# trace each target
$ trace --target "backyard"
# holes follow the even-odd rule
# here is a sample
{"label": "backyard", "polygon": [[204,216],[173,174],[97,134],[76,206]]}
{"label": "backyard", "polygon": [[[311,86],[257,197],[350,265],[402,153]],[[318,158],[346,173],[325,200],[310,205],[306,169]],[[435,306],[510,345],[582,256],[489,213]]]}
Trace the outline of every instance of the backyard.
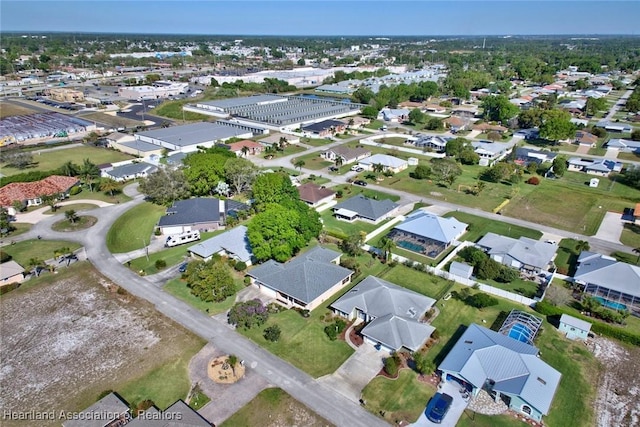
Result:
{"label": "backyard", "polygon": [[166,212],[166,207],[146,202],[130,209],[117,219],[112,226],[107,234],[106,239],[107,248],[113,253],[124,253],[142,248],[148,244],[155,227],[160,219]]}
{"label": "backyard", "polygon": [[392,268],[387,270],[381,277],[390,282],[437,300],[443,297],[450,289],[454,283],[446,280],[438,276],[414,269],[401,264],[398,264]]}
{"label": "backyard", "polygon": [[72,147],[56,150],[36,150],[32,151],[33,157],[34,165],[26,169],[20,169],[8,167],[4,164],[0,165],[3,175],[8,176],[31,171],[47,171],[59,168],[65,163],[70,161],[80,166],[86,158],[96,165],[122,161],[132,159],[132,156],[113,150],[103,148],[87,146],[82,146],[78,147]]}
{"label": "backyard", "polygon": [[453,211],[445,214],[444,217],[452,217],[469,225],[466,232],[460,240],[465,241],[476,242],[484,235],[489,232],[510,237],[516,239],[522,237],[526,237],[537,240],[542,237],[542,232],[524,227],[510,224],[458,211]]}
{"label": "backyard", "polygon": [[342,238],[354,233],[362,232],[369,233],[378,228],[384,226],[384,224],[390,221],[390,218],[378,224],[375,224],[358,220],[353,222],[349,222],[336,219],[331,208],[321,212],[321,219],[323,223],[323,228],[331,235]]}

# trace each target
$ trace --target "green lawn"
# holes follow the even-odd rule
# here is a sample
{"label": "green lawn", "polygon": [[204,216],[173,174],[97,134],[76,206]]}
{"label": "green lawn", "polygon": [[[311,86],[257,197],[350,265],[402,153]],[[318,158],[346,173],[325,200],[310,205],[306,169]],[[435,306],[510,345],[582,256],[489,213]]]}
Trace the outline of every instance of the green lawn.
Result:
{"label": "green lawn", "polygon": [[332,426],[329,422],[325,420],[285,392],[281,389],[277,388],[269,388],[262,391],[253,399],[219,426],[224,427],[269,426],[267,427],[282,426],[292,426],[304,419],[304,427],[323,427]]}
{"label": "green lawn", "polygon": [[386,280],[393,283],[416,292],[426,295],[437,300],[443,297],[450,289],[453,283],[442,278],[422,271],[418,271],[414,269],[401,264],[399,264],[384,273],[381,277]]}
{"label": "green lawn", "polygon": [[[329,301],[313,311],[309,318],[304,318],[297,312],[293,310],[287,310],[270,316],[266,324],[261,327],[247,330],[237,330],[277,356],[291,363],[314,377],[319,377],[334,372],[353,353],[353,349],[342,340],[330,341],[323,329],[327,324],[320,318],[326,315]],[[280,340],[274,343],[266,340],[263,336],[264,329],[272,325],[278,325],[282,331]]]}
{"label": "green lawn", "polygon": [[296,160],[301,160],[305,162],[304,168],[315,170],[320,170],[325,169],[335,164],[322,158],[318,152],[311,153],[300,156],[295,158],[297,159],[291,161],[292,165]]}
{"label": "green lawn", "polygon": [[192,101],[187,99],[182,100],[166,101],[159,105],[151,111],[155,115],[165,117],[177,120],[198,121],[207,121],[212,119],[212,117],[207,115],[187,111],[183,111],[183,106]]}
{"label": "green lawn", "polygon": [[542,237],[542,232],[528,228],[497,221],[458,211],[453,211],[445,214],[444,217],[452,217],[457,219],[462,222],[469,224],[468,231],[462,236],[461,240],[466,241],[476,242],[484,235],[489,232],[510,237],[517,239],[521,237],[526,237],[537,240]]}
{"label": "green lawn", "polygon": [[370,129],[377,130],[385,124],[383,121],[379,120],[373,120],[368,124],[363,127]]}
{"label": "green lawn", "polygon": [[131,198],[127,196],[122,192],[114,193],[114,195],[97,190],[94,184],[94,191],[89,190],[88,186],[84,185],[81,188],[81,192],[68,198],[67,201],[80,200],[85,199],[98,200],[114,204],[121,203],[131,200]]}
{"label": "green lawn", "polygon": [[43,153],[39,150],[32,151],[34,163],[37,163],[33,167],[22,170],[6,166],[4,163],[0,165],[3,175],[8,176],[20,173],[32,171],[45,171],[57,169],[70,160],[77,165],[81,165],[84,159],[89,159],[92,163],[97,164],[111,163],[131,159],[134,157],[117,151],[104,148],[84,146],[58,150],[48,151]]}
{"label": "green lawn", "polygon": [[640,226],[633,224],[625,223],[620,239],[621,243],[625,245],[630,246],[636,248],[640,247]]}
{"label": "green lawn", "polygon": [[73,251],[81,247],[79,244],[67,241],[43,240],[38,240],[35,239],[18,242],[12,245],[5,246],[2,250],[12,256],[12,259],[24,267],[28,269],[29,259],[36,258],[42,260],[42,261],[54,258],[54,251],[60,248],[66,247]]}
{"label": "green lawn", "polygon": [[206,394],[201,391],[196,391],[192,396],[190,400],[189,405],[192,409],[198,410],[202,408],[208,403],[212,400],[206,395]]}
{"label": "green lawn", "polygon": [[111,253],[123,253],[142,248],[147,244],[160,218],[166,211],[165,207],[146,202],[127,211],[115,221],[107,234],[106,239],[107,247]]}
{"label": "green lawn", "polygon": [[554,262],[560,274],[573,275],[575,271],[577,260],[579,254],[576,248],[578,241],[574,239],[564,239],[559,242],[559,248]]}
{"label": "green lawn", "polygon": [[73,210],[78,212],[95,209],[99,206],[98,205],[89,203],[74,203],[74,204],[62,206],[59,206],[55,213],[50,209],[49,209],[42,213],[48,215],[54,214],[63,213],[67,210]]}
{"label": "green lawn", "polygon": [[500,415],[492,416],[475,413],[470,410],[465,410],[456,425],[456,427],[523,427],[529,425],[524,422],[507,415]]}
{"label": "green lawn", "polygon": [[383,225],[391,219],[388,219],[378,224],[374,224],[362,221],[347,222],[336,219],[333,213],[332,209],[328,209],[321,213],[321,217],[323,224],[323,228],[331,235],[338,237],[345,237],[355,232],[362,232],[369,233]]}
{"label": "green lawn", "polygon": [[306,138],[301,138],[301,143],[315,147],[327,145],[333,142],[333,141],[321,138],[310,138],[304,137]]}
{"label": "green lawn", "polygon": [[380,416],[382,410],[384,414],[383,418],[396,426],[400,419],[411,423],[415,422],[424,410],[428,401],[434,394],[436,390],[432,385],[418,381],[416,373],[409,369],[402,369],[397,379],[393,380],[383,377],[376,377],[363,389],[362,396],[366,403],[366,408],[373,413]]}
{"label": "green lawn", "polygon": [[130,403],[136,403],[148,399],[152,400],[162,411],[177,400],[186,398],[191,386],[188,373],[188,364],[192,357],[202,348],[205,343],[199,339],[193,339],[189,347],[183,348],[181,356],[137,378],[134,377],[131,381],[116,390],[124,399]]}
{"label": "green lawn", "polygon": [[[235,295],[230,297],[219,303],[211,302],[206,302],[195,296],[191,292],[184,281],[178,278],[168,281],[163,288],[166,292],[182,300],[195,308],[211,315],[214,315],[229,310],[235,301]],[[235,280],[236,293],[244,288],[244,285],[241,280]]]}
{"label": "green lawn", "polygon": [[633,152],[633,153],[622,152],[618,152],[617,159],[621,161],[640,161],[640,153]]}
{"label": "green lawn", "polygon": [[[343,184],[331,188],[336,191],[342,190],[343,194],[342,198],[345,200],[355,196],[362,193],[365,197],[381,200],[385,199],[389,199],[395,202],[400,201],[400,196],[395,195],[359,186],[348,184]],[[344,201],[339,199],[338,202]]]}
{"label": "green lawn", "polygon": [[4,236],[1,237],[9,241],[14,237],[24,233],[30,230],[33,226],[32,224],[24,223],[20,223],[14,222],[13,221],[12,226],[16,229]]}
{"label": "green lawn", "polygon": [[[139,272],[143,269],[146,275],[158,273],[158,270],[155,266],[155,262],[160,259],[163,259],[169,268],[185,260],[188,255],[187,248],[197,243],[182,245],[164,249],[158,252],[150,253],[148,262],[146,255],[132,260],[129,266],[133,271]],[[211,232],[205,232],[201,233],[201,242],[218,234],[222,234],[225,230],[224,229]]]}

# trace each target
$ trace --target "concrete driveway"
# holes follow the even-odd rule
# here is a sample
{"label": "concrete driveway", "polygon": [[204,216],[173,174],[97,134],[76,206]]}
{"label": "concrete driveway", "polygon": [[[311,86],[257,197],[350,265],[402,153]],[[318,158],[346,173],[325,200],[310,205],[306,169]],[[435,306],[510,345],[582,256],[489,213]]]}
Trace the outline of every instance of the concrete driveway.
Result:
{"label": "concrete driveway", "polygon": [[362,390],[380,371],[383,366],[383,359],[389,356],[388,352],[378,351],[372,346],[367,344],[363,344],[332,374],[327,375],[318,379],[318,381],[333,390],[341,394],[353,402],[359,403]]}
{"label": "concrete driveway", "polygon": [[604,217],[598,230],[594,237],[611,242],[616,243],[620,243],[620,238],[624,225],[620,213],[612,212],[606,212]]}
{"label": "concrete driveway", "polygon": [[[442,389],[437,390],[440,392],[447,394],[453,398],[453,402],[442,423],[438,424],[431,422],[426,416],[424,410],[416,422],[411,426],[420,427],[434,427],[438,426],[443,427],[455,427],[458,421],[467,407],[470,400],[464,400],[460,392],[460,384],[451,381],[447,381],[443,383]],[[425,411],[426,407],[427,402],[425,404]]]}

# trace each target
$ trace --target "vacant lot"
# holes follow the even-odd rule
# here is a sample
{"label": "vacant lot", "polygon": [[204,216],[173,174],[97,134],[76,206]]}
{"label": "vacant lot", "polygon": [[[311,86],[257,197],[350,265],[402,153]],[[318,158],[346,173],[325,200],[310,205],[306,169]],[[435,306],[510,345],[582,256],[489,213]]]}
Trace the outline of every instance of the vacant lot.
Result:
{"label": "vacant lot", "polygon": [[71,161],[77,165],[81,165],[85,159],[88,159],[93,163],[97,165],[122,161],[132,159],[132,156],[116,151],[103,148],[86,146],[70,148],[43,152],[39,150],[32,151],[34,164],[32,167],[21,170],[10,167],[6,167],[3,163],[1,166],[3,174],[7,176],[35,170],[42,171],[53,170],[59,168],[66,162]]}
{"label": "vacant lot", "polygon": [[43,261],[54,258],[54,254],[58,249],[66,247],[73,251],[74,251],[80,247],[80,245],[76,243],[67,241],[45,240],[34,240],[26,240],[4,247],[2,250],[11,255],[14,260],[26,268],[28,266],[31,259],[36,258]]}
{"label": "vacant lot", "polygon": [[79,117],[86,120],[99,122],[110,126],[117,129],[122,128],[134,128],[143,125],[142,121],[133,120],[125,117],[118,116],[114,114],[109,114],[101,112],[90,112],[90,113],[79,115]]}
{"label": "vacant lot", "polygon": [[0,118],[10,117],[11,116],[31,114],[35,113],[36,111],[29,108],[23,105],[19,105],[11,102],[4,101],[0,103]]}
{"label": "vacant lot", "polygon": [[528,228],[510,224],[462,212],[456,211],[454,212],[449,212],[443,217],[452,217],[469,225],[466,233],[462,236],[461,240],[475,242],[489,232],[510,237],[516,239],[523,237],[527,237],[533,239],[538,240],[543,236],[540,231]]}
{"label": "vacant lot", "polygon": [[[1,298],[0,324],[12,326],[2,330],[2,359],[0,363],[0,389],[12,391],[0,394],[0,405],[4,410],[20,411],[81,410],[93,403],[100,392],[109,389],[125,391],[122,396],[128,399],[142,397],[135,394],[136,390],[153,383],[154,376],[162,380],[145,389],[145,398],[155,399],[159,406],[168,405],[169,401],[185,397],[188,387],[186,363],[182,362],[185,354],[199,350],[203,343],[170,320],[158,314],[152,306],[131,296],[99,275],[89,264],[81,263],[62,272],[53,281],[51,276],[35,285],[25,286]],[[50,425],[61,425],[54,421]]]}
{"label": "vacant lot", "polygon": [[332,424],[296,400],[291,396],[279,388],[267,389],[258,394],[253,400],[220,425],[223,427],[236,427],[253,426],[276,427],[293,426],[318,427],[331,426]]}

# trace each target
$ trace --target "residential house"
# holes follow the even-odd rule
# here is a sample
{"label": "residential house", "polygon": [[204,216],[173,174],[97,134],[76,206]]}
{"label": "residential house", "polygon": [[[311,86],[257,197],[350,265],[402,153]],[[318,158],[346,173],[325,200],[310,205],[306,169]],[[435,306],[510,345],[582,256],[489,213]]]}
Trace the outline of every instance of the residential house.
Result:
{"label": "residential house", "polygon": [[254,258],[248,238],[247,233],[247,226],[241,225],[236,227],[187,248],[187,250],[190,254],[206,261],[210,260],[214,255],[218,255],[234,259],[237,261],[244,262],[247,266],[252,265]]}
{"label": "residential house", "polygon": [[124,425],[133,418],[129,412],[129,405],[114,393],[110,393],[83,411],[79,413],[74,417],[63,422],[62,427],[100,427],[120,425]]}
{"label": "residential house", "polygon": [[7,208],[10,215],[15,215],[13,204],[17,202],[26,207],[31,206],[37,206],[42,204],[42,196],[53,196],[60,200],[67,198],[72,187],[76,186],[79,182],[78,178],[58,175],[53,175],[39,181],[29,182],[17,182],[8,184],[0,188],[0,206]]}
{"label": "residential house", "polygon": [[514,137],[523,138],[526,140],[534,140],[538,138],[539,138],[539,129],[535,128],[532,128],[528,129],[521,129],[519,130],[514,133]]}
{"label": "residential house", "polygon": [[558,249],[558,244],[552,243],[544,242],[525,237],[521,237],[516,239],[488,232],[475,244],[481,248],[494,260],[502,264],[525,272],[534,273],[539,273],[549,269]]}
{"label": "residential house", "polygon": [[405,108],[401,109],[397,109],[383,108],[378,114],[377,119],[382,120],[386,122],[390,122],[401,123],[408,120],[410,110]]}
{"label": "residential house", "polygon": [[358,161],[367,157],[371,156],[371,152],[369,149],[362,147],[358,147],[352,148],[345,146],[338,146],[330,149],[321,153],[320,156],[324,159],[330,161],[335,162],[337,158],[342,158],[342,164],[350,164]]}
{"label": "residential house", "polygon": [[505,143],[486,141],[475,141],[470,142],[474,149],[474,151],[480,158],[479,164],[482,166],[490,166],[497,162],[506,156],[512,151],[514,144],[510,143]]}
{"label": "residential house", "polygon": [[352,122],[352,123],[349,127],[353,129],[358,129],[362,128],[371,123],[371,120],[367,118],[357,116],[349,119],[349,122],[353,121]]}
{"label": "residential house", "polygon": [[583,251],[579,256],[577,268],[573,278],[575,283],[583,286],[583,292],[594,296],[605,307],[616,310],[628,310],[636,316],[640,316],[640,267],[618,261],[611,257],[587,251]]}
{"label": "residential house", "polygon": [[11,260],[0,264],[0,287],[14,283],[22,283],[24,280],[24,274],[25,269],[19,264],[15,261]]}
{"label": "residential house", "polygon": [[172,206],[167,209],[166,214],[160,218],[158,226],[163,234],[167,235],[178,234],[197,230],[201,232],[212,231],[224,226],[229,215],[234,216],[240,211],[246,211],[250,207],[242,203],[230,199],[222,200],[215,198],[193,198],[191,199],[176,201]]}
{"label": "residential house", "polygon": [[297,187],[300,197],[300,199],[312,207],[316,207],[322,205],[331,201],[335,198],[336,192],[329,188],[319,186],[311,182],[300,185]]}
{"label": "residential house", "polygon": [[239,157],[245,157],[249,155],[259,155],[264,150],[264,146],[257,142],[250,140],[243,140],[231,143],[224,144],[229,150],[233,152]]}
{"label": "residential house", "polygon": [[396,173],[400,172],[404,170],[408,167],[408,163],[406,160],[400,159],[396,157],[384,154],[375,154],[360,160],[358,164],[364,169],[370,171],[374,171],[374,165],[379,164],[383,166],[383,172],[389,172]]}
{"label": "residential house", "polygon": [[453,108],[452,111],[452,116],[455,116],[469,120],[474,118],[478,113],[478,106],[474,105],[460,105]]}
{"label": "residential house", "polygon": [[410,215],[401,223],[395,226],[388,236],[395,242],[398,247],[414,252],[434,258],[445,250],[465,233],[468,225],[453,218],[449,218],[441,217],[423,210],[417,210]]}
{"label": "residential house", "polygon": [[350,222],[357,220],[378,224],[388,218],[397,214],[399,205],[389,199],[377,200],[368,198],[360,194],[336,205],[332,208],[335,216],[338,219]]}
{"label": "residential house", "polygon": [[616,138],[618,139],[610,139],[606,144],[608,149],[615,149],[622,152],[636,152],[640,151],[640,141],[635,141],[626,139],[622,139]]}
{"label": "residential house", "polygon": [[579,171],[594,175],[603,176],[609,176],[611,172],[620,172],[622,168],[622,163],[616,161],[605,159],[585,159],[577,157],[573,157],[568,160],[568,165],[567,170],[572,171]]}
{"label": "residential house", "polygon": [[405,349],[412,351],[418,351],[436,329],[422,320],[425,314],[435,303],[433,299],[373,276],[368,276],[331,305],[333,312],[350,320],[362,321],[368,324],[360,331],[364,341],[372,345],[379,346],[389,352]]}
{"label": "residential house", "polygon": [[408,138],[406,142],[413,145],[417,148],[420,148],[432,150],[436,152],[444,152],[446,148],[446,145],[450,138],[446,138],[441,136],[431,135],[419,135],[416,137]]}
{"label": "residential house", "polygon": [[300,139],[297,135],[279,133],[275,133],[270,135],[257,141],[264,146],[271,146],[274,144],[280,144],[280,140],[286,141],[286,144],[296,144],[300,143]]}
{"label": "residential house", "polygon": [[331,136],[337,133],[341,133],[345,131],[347,126],[344,122],[337,120],[333,119],[323,120],[323,121],[302,126],[302,131],[317,137],[324,137]]}
{"label": "residential house", "polygon": [[463,333],[438,367],[442,381],[453,381],[465,388],[475,396],[482,390],[486,391],[496,402],[501,401],[514,411],[536,421],[541,421],[542,417],[548,414],[562,374],[540,359],[538,349],[534,346],[476,324],[471,324]]}
{"label": "residential house", "polygon": [[435,104],[428,104],[425,108],[425,110],[429,113],[443,114],[446,112],[446,108],[442,106]]}
{"label": "residential house", "polygon": [[131,163],[114,167],[109,167],[101,171],[101,176],[119,182],[123,182],[139,178],[146,178],[150,174],[157,171],[157,167],[151,164],[144,162],[133,162]]}
{"label": "residential house", "polygon": [[566,110],[574,110],[578,114],[583,113],[586,106],[586,99],[576,99],[572,100],[566,99],[559,102],[558,106]]}
{"label": "residential house", "polygon": [[590,148],[594,148],[597,146],[598,138],[597,136],[585,131],[580,130],[576,132],[575,141],[578,145]]}
{"label": "residential house", "polygon": [[514,162],[520,165],[526,165],[533,162],[539,164],[548,162],[552,162],[558,154],[550,151],[545,151],[535,150],[523,147],[516,147],[515,158]]}
{"label": "residential house", "polygon": [[508,130],[508,128],[500,125],[494,125],[487,123],[483,123],[472,126],[472,129],[475,130],[488,133],[491,132],[495,132],[501,134],[502,134]]}
{"label": "residential house", "polygon": [[456,116],[452,116],[443,120],[444,125],[453,133],[459,132],[467,129],[469,125],[469,119],[463,118]]}
{"label": "residential house", "polygon": [[583,341],[587,340],[591,327],[591,323],[566,314],[562,314],[560,318],[559,325],[559,331],[564,333],[567,338],[574,340],[579,340]]}
{"label": "residential house", "polygon": [[201,416],[195,409],[193,409],[182,400],[179,400],[163,411],[158,410],[155,406],[150,408],[145,411],[138,414],[136,418],[125,425],[128,427],[210,427],[212,424]]}
{"label": "residential house", "polygon": [[253,284],[263,293],[283,304],[304,309],[312,310],[325,301],[351,281],[353,271],[340,266],[339,264],[341,253],[318,246],[300,255],[285,263],[281,263],[271,260],[253,268],[247,274]]}
{"label": "residential house", "polygon": [[118,149],[118,144],[125,142],[130,142],[135,140],[135,137],[133,135],[120,132],[113,132],[105,137],[108,147]]}
{"label": "residential house", "polygon": [[633,131],[633,127],[631,125],[623,123],[616,123],[605,120],[601,120],[594,125],[597,127],[603,128],[606,130],[612,132],[629,133]]}

